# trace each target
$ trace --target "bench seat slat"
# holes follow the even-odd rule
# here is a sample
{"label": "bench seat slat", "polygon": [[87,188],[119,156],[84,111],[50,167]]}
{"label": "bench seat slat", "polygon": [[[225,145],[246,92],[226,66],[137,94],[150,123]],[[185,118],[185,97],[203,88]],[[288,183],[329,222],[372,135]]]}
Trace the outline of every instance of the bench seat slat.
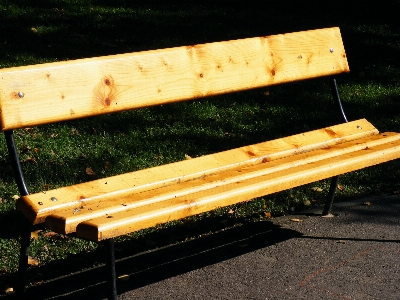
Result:
{"label": "bench seat slat", "polygon": [[[381,143],[377,145],[369,144],[367,138],[363,139],[362,148],[342,155],[340,149],[353,142],[333,146],[328,149],[317,150],[309,153],[304,153],[271,162],[271,164],[292,161],[292,167],[265,174],[261,172],[259,176],[245,176],[262,168],[258,165],[235,171],[230,171],[226,174],[211,175],[208,180],[212,183],[209,188],[181,196],[175,196],[171,195],[165,200],[142,206],[113,213],[104,214],[100,217],[85,221],[77,225],[76,233],[77,237],[95,241],[103,240],[166,222],[193,215],[220,207],[236,203],[305,184],[367,167],[400,157],[400,134],[387,133],[379,135]],[[56,224],[62,218],[59,216],[51,216],[45,223],[53,229],[52,224]],[[337,153],[332,157],[313,161],[314,156],[324,157],[321,152]],[[167,186],[153,191],[153,195],[160,195],[165,190],[169,191]],[[196,183],[188,182],[182,185],[189,185],[189,189]],[[208,179],[197,179],[199,185]],[[309,160],[306,164],[301,164],[302,159]],[[237,179],[230,180],[235,174]],[[396,137],[394,141],[392,137]]]}
{"label": "bench seat slat", "polygon": [[[377,129],[365,119],[329,127],[258,144],[209,155],[189,160],[143,170],[71,186],[36,194],[25,196],[17,201],[17,206],[29,220],[35,224],[44,222],[45,218],[56,211],[69,211],[82,206],[102,204],[106,201],[110,203],[143,191],[154,189],[168,185],[184,182],[232,169],[236,169],[278,159],[299,153],[315,150],[377,134]],[[57,198],[54,203],[51,198]]]}
{"label": "bench seat slat", "polygon": [[[46,225],[56,232],[65,233],[70,233],[75,232],[76,227],[79,223],[89,219],[98,218],[103,218],[108,215],[117,216],[129,211],[134,215],[138,215],[155,210],[162,209],[171,205],[171,201],[180,203],[181,199],[187,197],[191,198],[193,194],[213,193],[216,189],[220,189],[224,187],[228,190],[232,189],[231,185],[246,181],[252,182],[268,176],[272,178],[277,177],[282,173],[288,172],[294,168],[302,169],[307,169],[310,165],[320,163],[320,161],[337,160],[338,157],[343,157],[347,155],[357,155],[366,149],[374,149],[381,146],[400,141],[400,135],[391,133],[387,133],[384,135],[377,135],[344,143],[330,147],[288,157],[244,168],[229,169],[221,172],[193,180],[156,189],[152,189],[104,202],[94,202],[78,207],[58,211],[53,215],[46,218]],[[329,171],[326,176],[330,176]],[[270,194],[275,191],[269,191]]]}
{"label": "bench seat slat", "polygon": [[7,130],[44,124],[157,105],[231,92],[278,84],[293,81],[337,74],[349,71],[347,60],[339,28],[335,27],[308,31],[245,39],[116,55],[4,69],[0,69],[0,130]]}

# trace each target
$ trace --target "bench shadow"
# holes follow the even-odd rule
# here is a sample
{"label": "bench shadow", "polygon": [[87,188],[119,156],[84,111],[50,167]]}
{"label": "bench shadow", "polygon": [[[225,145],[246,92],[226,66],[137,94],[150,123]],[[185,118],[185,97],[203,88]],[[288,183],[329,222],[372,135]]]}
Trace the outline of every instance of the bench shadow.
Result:
{"label": "bench shadow", "polygon": [[1,212],[0,215],[0,239],[15,239],[19,240],[20,236],[20,234],[22,231],[24,219],[23,215],[19,212],[15,210],[10,211]]}
{"label": "bench shadow", "polygon": [[[133,290],[151,284],[220,262],[294,238],[303,236],[299,232],[283,228],[266,220],[226,229],[214,234],[201,237],[197,239],[181,243],[118,258],[116,263],[117,277],[123,275],[129,275],[129,280],[117,279],[118,294]],[[105,280],[106,276],[104,266],[99,266],[69,275],[59,276],[42,284],[28,288],[25,294],[25,299],[105,299],[107,294]],[[16,294],[10,294],[6,299],[19,299]],[[117,250],[120,244],[115,244]]]}

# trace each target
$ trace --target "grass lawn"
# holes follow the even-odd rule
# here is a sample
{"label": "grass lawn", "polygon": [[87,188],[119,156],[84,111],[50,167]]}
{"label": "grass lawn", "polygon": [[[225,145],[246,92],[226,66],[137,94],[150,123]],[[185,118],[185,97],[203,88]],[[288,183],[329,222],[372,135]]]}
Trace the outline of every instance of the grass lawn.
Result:
{"label": "grass lawn", "polygon": [[[335,26],[340,26],[350,66],[351,72],[338,78],[339,87],[349,121],[365,117],[381,131],[400,131],[400,28],[397,16],[391,14],[400,11],[400,1],[387,1],[384,7],[375,1],[338,1],[328,3],[324,1],[242,1],[239,5],[225,1],[139,1],[117,0],[82,1],[72,0],[56,1],[2,0],[0,4],[0,68],[201,43],[266,35]],[[193,157],[302,132],[338,123],[340,119],[335,110],[326,78],[305,82],[272,87],[184,103],[174,104],[59,124],[19,130],[15,134],[27,182],[32,193],[184,159],[187,155]],[[287,213],[290,208],[307,204],[322,205],[329,185],[329,181],[322,181],[162,226],[145,230],[117,239],[118,256],[136,253],[154,247],[182,241],[248,222],[254,222],[272,216]],[[31,255],[40,265],[29,270],[30,283],[35,283],[63,274],[103,263],[103,254],[96,244],[54,234],[47,231],[37,231],[33,236]],[[0,139],[0,283],[3,292],[14,277],[17,266],[21,215],[16,212],[14,195],[19,195],[13,179],[3,135]],[[395,193],[400,190],[400,162],[395,161],[340,177],[338,201],[365,195]]]}

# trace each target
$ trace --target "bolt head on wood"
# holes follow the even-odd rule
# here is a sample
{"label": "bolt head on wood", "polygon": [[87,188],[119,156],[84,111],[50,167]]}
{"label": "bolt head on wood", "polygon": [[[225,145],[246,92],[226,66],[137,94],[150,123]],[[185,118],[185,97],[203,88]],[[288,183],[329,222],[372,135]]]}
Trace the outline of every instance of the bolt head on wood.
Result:
{"label": "bolt head on wood", "polygon": [[19,98],[23,98],[24,97],[24,93],[20,91],[19,93],[18,91],[18,94]]}

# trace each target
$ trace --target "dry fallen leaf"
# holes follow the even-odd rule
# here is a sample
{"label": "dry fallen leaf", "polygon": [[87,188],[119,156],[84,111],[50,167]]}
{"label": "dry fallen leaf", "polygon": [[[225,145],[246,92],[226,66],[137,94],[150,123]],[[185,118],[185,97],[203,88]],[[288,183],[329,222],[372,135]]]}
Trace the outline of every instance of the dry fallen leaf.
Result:
{"label": "dry fallen leaf", "polygon": [[271,218],[271,213],[270,212],[266,212],[264,213],[266,218]]}
{"label": "dry fallen leaf", "polygon": [[364,202],[363,204],[367,206],[370,206],[371,204],[371,202]]}
{"label": "dry fallen leaf", "polygon": [[302,222],[303,220],[297,218],[293,218],[291,219],[290,220],[290,221],[295,222]]}
{"label": "dry fallen leaf", "polygon": [[31,232],[31,239],[38,239],[38,233],[42,230],[36,230],[38,231]]}
{"label": "dry fallen leaf", "polygon": [[32,32],[37,33],[38,32],[36,28],[32,27],[31,30]]}
{"label": "dry fallen leaf", "polygon": [[95,172],[89,167],[87,167],[86,170],[86,174],[91,175],[95,175]]}
{"label": "dry fallen leaf", "polygon": [[344,187],[342,185],[338,185],[337,187],[340,191],[344,190]]}
{"label": "dry fallen leaf", "polygon": [[185,154],[185,158],[188,160],[192,159],[192,157],[188,156],[190,155]]}
{"label": "dry fallen leaf", "polygon": [[106,171],[109,170],[110,166],[111,166],[110,162],[106,161],[104,165],[104,168]]}
{"label": "dry fallen leaf", "polygon": [[304,200],[303,203],[304,206],[310,206],[311,205],[311,201],[309,200]]}
{"label": "dry fallen leaf", "polygon": [[314,187],[311,189],[317,192],[322,192],[323,190],[323,189],[318,187]]}
{"label": "dry fallen leaf", "polygon": [[5,293],[8,294],[14,293],[14,291],[12,287],[9,287],[5,289]]}
{"label": "dry fallen leaf", "polygon": [[29,256],[28,257],[28,265],[31,266],[38,266],[39,264],[38,260]]}
{"label": "dry fallen leaf", "polygon": [[235,213],[234,212],[231,208],[228,213],[231,214]]}
{"label": "dry fallen leaf", "polygon": [[45,237],[53,238],[57,236],[58,236],[58,234],[54,232],[50,231],[51,232],[48,232],[42,235]]}
{"label": "dry fallen leaf", "polygon": [[15,195],[11,197],[15,200],[17,200],[21,197],[17,195]]}
{"label": "dry fallen leaf", "polygon": [[125,281],[129,280],[130,276],[128,275],[122,275],[117,278]]}
{"label": "dry fallen leaf", "polygon": [[79,134],[79,131],[77,129],[73,128],[72,127],[71,132],[74,136],[75,135]]}
{"label": "dry fallen leaf", "polygon": [[25,161],[29,161],[35,163],[37,163],[36,159],[29,156],[28,155],[26,159],[25,160]]}

